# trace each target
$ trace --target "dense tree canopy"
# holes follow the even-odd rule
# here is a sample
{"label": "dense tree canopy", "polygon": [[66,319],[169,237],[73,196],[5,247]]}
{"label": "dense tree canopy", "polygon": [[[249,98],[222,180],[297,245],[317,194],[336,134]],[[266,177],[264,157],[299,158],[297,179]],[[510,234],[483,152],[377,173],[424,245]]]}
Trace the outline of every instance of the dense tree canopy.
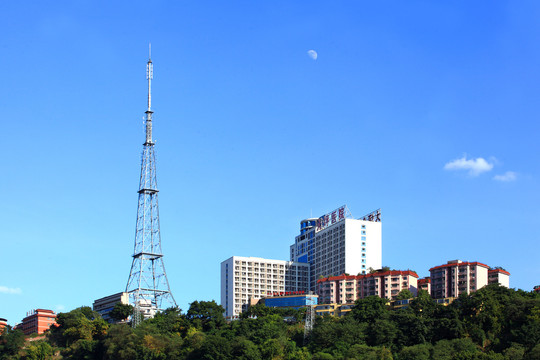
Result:
{"label": "dense tree canopy", "polygon": [[253,307],[239,320],[227,323],[223,317],[223,308],[213,301],[194,301],[186,313],[176,308],[168,309],[145,321],[134,329],[127,324],[109,325],[87,306],[57,315],[58,327],[51,329],[45,341],[24,342],[23,334],[8,327],[0,336],[0,359],[153,359],[207,359],[211,360],[244,359],[248,360],[269,359],[351,359],[443,360],[447,359],[522,360],[540,359],[540,294],[509,289],[494,284],[469,295],[463,295],[448,306],[437,305],[426,292],[420,292],[408,308],[393,310],[386,305],[386,300],[371,296],[357,302],[351,312],[342,318],[327,316],[317,317],[313,330],[308,338],[304,339],[304,310],[269,308],[259,305]]}

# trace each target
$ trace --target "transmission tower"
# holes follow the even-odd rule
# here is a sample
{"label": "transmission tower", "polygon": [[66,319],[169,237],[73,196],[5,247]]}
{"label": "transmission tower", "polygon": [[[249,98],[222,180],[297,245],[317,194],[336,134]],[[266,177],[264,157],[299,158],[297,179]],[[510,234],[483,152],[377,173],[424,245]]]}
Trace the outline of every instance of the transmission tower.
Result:
{"label": "transmission tower", "polygon": [[126,290],[129,294],[130,303],[134,306],[135,310],[131,325],[136,326],[141,320],[155,316],[155,312],[177,305],[170,290],[163,261],[160,232],[158,202],[158,194],[156,176],[155,154],[154,149],[155,144],[152,139],[151,81],[153,77],[153,66],[150,53],[146,71],[146,78],[148,82],[148,106],[146,112],[146,140],[143,145],[142,162],[138,195],[138,203],[134,251],[132,264]]}

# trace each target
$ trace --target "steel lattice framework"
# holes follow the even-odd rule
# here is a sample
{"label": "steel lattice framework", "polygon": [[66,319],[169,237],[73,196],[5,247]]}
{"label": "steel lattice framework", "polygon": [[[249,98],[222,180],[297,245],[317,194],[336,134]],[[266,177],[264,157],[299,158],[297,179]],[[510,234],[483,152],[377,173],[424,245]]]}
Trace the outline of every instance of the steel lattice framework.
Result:
{"label": "steel lattice framework", "polygon": [[146,140],[143,145],[142,162],[138,194],[138,204],[134,252],[132,264],[126,290],[129,294],[130,302],[135,307],[135,315],[132,320],[134,327],[144,318],[152,317],[156,312],[176,305],[169,286],[164,265],[161,244],[158,202],[158,193],[156,175],[155,144],[152,140],[151,82],[153,78],[153,65],[150,56],[147,65],[148,95],[148,108],[146,112]]}

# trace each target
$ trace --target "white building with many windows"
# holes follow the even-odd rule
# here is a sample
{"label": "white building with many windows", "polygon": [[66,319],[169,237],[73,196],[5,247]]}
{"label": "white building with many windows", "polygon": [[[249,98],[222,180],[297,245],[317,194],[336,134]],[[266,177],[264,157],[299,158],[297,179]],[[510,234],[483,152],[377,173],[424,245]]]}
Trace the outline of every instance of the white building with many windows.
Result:
{"label": "white building with many windows", "polygon": [[292,261],[310,264],[310,291],[317,291],[317,280],[321,277],[337,276],[344,273],[352,275],[366,274],[369,268],[376,269],[382,268],[382,238],[381,211],[377,210],[359,219],[351,218],[345,205],[321,217],[301,220],[300,233],[295,239],[295,243],[290,248],[290,257]]}
{"label": "white building with many windows", "polygon": [[250,300],[257,299],[279,293],[302,291],[308,289],[309,273],[309,265],[306,263],[301,263],[290,261],[268,259],[253,257],[244,257],[234,256],[221,263],[221,304],[225,309],[225,317],[232,319],[236,317],[241,313],[244,304],[248,304]]}

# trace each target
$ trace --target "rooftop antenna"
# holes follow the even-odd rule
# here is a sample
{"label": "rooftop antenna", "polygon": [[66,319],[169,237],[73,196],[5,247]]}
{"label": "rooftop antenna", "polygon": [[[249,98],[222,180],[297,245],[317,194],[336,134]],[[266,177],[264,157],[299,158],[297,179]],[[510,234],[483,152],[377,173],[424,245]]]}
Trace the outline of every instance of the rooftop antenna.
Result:
{"label": "rooftop antenna", "polygon": [[146,112],[146,144],[152,144],[152,116],[153,112],[151,109],[151,81],[153,78],[153,66],[151,58],[151,43],[149,43],[149,58],[147,63],[146,74],[146,78],[148,81],[148,107]]}

